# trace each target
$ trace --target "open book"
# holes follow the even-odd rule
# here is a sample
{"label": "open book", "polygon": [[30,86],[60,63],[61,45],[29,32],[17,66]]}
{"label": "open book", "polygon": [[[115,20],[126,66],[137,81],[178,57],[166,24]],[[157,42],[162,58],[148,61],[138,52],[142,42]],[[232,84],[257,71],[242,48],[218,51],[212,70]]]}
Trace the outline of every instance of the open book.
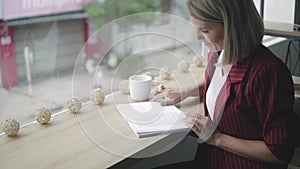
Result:
{"label": "open book", "polygon": [[168,106],[161,106],[159,102],[137,102],[139,103],[118,104],[116,107],[118,111],[123,117],[127,122],[136,135],[140,138],[153,136],[161,134],[167,134],[177,132],[189,131],[191,129],[184,124],[185,114],[181,111],[174,105]]}

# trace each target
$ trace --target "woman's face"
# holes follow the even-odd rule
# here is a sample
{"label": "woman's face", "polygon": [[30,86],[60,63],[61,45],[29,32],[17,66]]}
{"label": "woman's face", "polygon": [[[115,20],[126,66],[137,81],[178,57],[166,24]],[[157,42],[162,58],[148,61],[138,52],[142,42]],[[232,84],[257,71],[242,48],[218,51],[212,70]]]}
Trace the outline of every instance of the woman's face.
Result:
{"label": "woman's face", "polygon": [[223,50],[224,44],[224,28],[223,23],[214,22],[210,22],[196,19],[197,18],[191,17],[191,21],[196,28],[197,32],[197,39],[202,40],[204,44],[208,47],[210,51],[219,51]]}

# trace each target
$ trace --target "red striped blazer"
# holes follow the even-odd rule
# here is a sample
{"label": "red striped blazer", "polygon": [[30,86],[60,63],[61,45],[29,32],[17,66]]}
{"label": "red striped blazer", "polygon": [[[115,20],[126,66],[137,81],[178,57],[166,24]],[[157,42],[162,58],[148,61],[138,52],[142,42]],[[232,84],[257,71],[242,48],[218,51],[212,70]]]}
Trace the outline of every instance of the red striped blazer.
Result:
{"label": "red striped blazer", "polygon": [[[278,58],[268,49],[264,46],[260,45],[252,57],[245,58],[233,65],[226,81],[218,96],[214,114],[218,117],[219,121],[218,130],[221,132],[238,138],[252,140],[263,140],[274,155],[281,160],[287,162],[291,160],[295,147],[299,145],[300,139],[300,122],[293,110],[294,98],[294,91],[293,84],[290,72],[283,62]],[[276,165],[247,159],[229,152],[223,150],[216,147],[210,146],[209,151],[209,168],[214,169],[252,169],[256,168],[271,169],[286,169],[288,165]],[[215,68],[213,65],[217,60],[217,53],[210,53],[208,57],[208,63],[205,75],[205,83],[203,101],[204,99],[205,114],[208,115],[205,100],[208,87]]]}

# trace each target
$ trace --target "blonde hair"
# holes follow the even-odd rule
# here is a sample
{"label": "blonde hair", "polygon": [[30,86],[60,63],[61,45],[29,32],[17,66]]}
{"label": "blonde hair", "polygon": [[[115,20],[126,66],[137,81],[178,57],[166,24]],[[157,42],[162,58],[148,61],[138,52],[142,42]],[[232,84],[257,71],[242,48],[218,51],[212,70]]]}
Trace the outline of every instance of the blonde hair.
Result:
{"label": "blonde hair", "polygon": [[187,4],[189,9],[190,15],[195,18],[201,20],[211,22],[222,22],[224,25],[224,53],[223,64],[230,64],[234,63],[243,58],[250,56],[254,51],[261,43],[262,39],[264,35],[264,28],[263,21],[258,12],[252,0],[188,0]]}

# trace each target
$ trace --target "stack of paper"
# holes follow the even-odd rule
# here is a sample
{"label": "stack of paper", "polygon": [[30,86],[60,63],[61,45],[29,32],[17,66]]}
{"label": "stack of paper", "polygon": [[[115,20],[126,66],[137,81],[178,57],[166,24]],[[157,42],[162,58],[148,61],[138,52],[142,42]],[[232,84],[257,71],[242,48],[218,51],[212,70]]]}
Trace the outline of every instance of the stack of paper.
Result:
{"label": "stack of paper", "polygon": [[161,106],[159,102],[137,102],[139,103],[118,104],[116,107],[119,113],[124,117],[131,128],[139,138],[153,136],[161,134],[165,134],[177,132],[187,131],[191,130],[184,123],[185,114],[181,111],[174,105],[170,106]]}

